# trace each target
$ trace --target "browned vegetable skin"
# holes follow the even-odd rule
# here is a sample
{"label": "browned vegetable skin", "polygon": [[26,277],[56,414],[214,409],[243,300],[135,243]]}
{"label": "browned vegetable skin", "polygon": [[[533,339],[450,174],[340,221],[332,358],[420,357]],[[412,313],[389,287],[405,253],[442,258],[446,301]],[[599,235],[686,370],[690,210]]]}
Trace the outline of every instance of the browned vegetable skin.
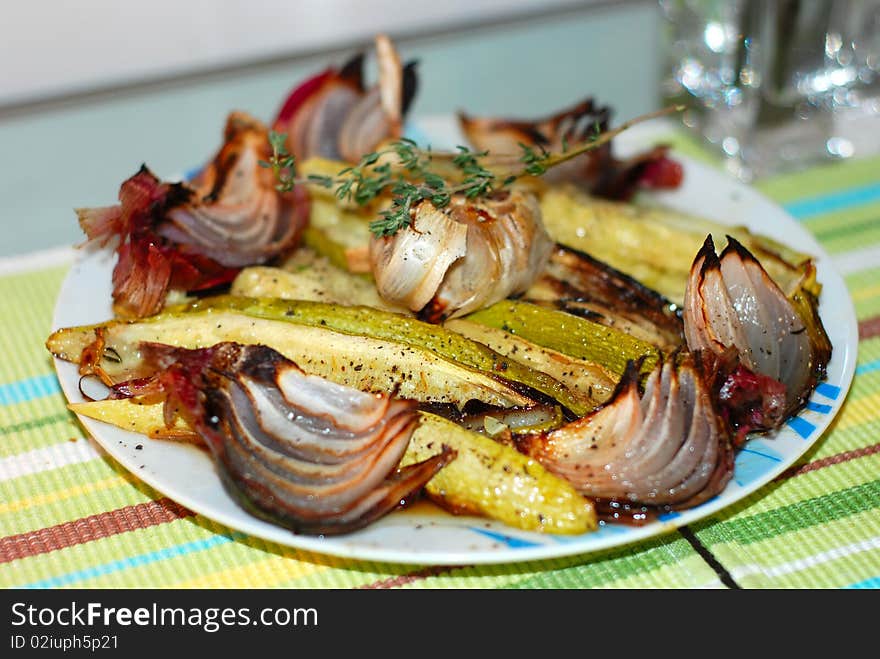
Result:
{"label": "browned vegetable skin", "polygon": [[577,408],[583,414],[606,402],[611,395],[619,379],[619,375],[600,362],[578,358],[525,339],[501,328],[490,326],[464,319],[455,319],[444,322],[444,327],[489,347],[496,352],[534,371],[544,373],[558,381],[566,390],[570,399],[578,402]]}
{"label": "browned vegetable skin", "polygon": [[379,294],[386,302],[407,307],[429,322],[439,322],[448,318],[459,317],[525,291],[544,269],[553,245],[542,225],[540,205],[532,193],[513,189],[498,192],[487,198],[469,199],[463,194],[455,194],[445,208],[437,208],[428,200],[421,201],[413,210],[413,223],[392,236],[374,237],[370,245],[370,261]]}
{"label": "browned vegetable skin", "polygon": [[637,366],[631,364],[612,399],[600,409],[551,432],[515,436],[518,448],[536,459],[552,472],[568,480],[585,496],[622,503],[675,508],[691,507],[712,497],[724,488],[733,473],[733,447],[728,429],[716,410],[706,367],[701,356],[687,353],[658,365],[646,380],[644,395],[639,395]]}
{"label": "browned vegetable skin", "polygon": [[262,123],[242,112],[234,112],[228,117],[222,148],[192,183],[163,183],[145,167],[121,184],[118,205],[101,208],[77,209],[80,224],[90,243],[103,247],[115,240],[118,259],[113,271],[113,300],[115,314],[126,317],[145,317],[161,311],[169,292],[203,290],[228,283],[242,266],[267,262],[293,249],[308,218],[308,196],[303,188],[285,194],[276,191],[273,173],[259,166],[259,161],[269,157],[268,131]]}
{"label": "browned vegetable skin", "polygon": [[[610,107],[598,105],[592,98],[588,98],[551,116],[532,120],[504,118],[474,117],[459,111],[458,118],[460,127],[471,144],[481,151],[489,151],[492,161],[501,166],[514,167],[523,155],[522,146],[560,153],[567,151],[567,146],[593,139],[608,129],[612,112]],[[625,160],[614,157],[610,141],[543,175],[549,182],[572,181],[588,189],[594,194],[613,199],[629,199],[640,185],[648,187],[677,187],[683,178],[681,165],[667,157],[668,147],[660,145]]]}
{"label": "browned vegetable skin", "polygon": [[206,349],[188,350],[157,344],[142,344],[140,349],[157,374],[149,384],[133,383],[132,389],[164,393],[166,421],[181,413],[207,444],[226,488],[242,505],[256,515],[302,534],[340,534],[359,529],[390,512],[416,493],[454,457],[454,452],[440,445],[435,455],[403,468],[398,468],[419,419],[413,402],[382,395],[372,395],[307,374],[271,348],[222,343]]}
{"label": "browned vegetable skin", "polygon": [[646,374],[654,367],[661,355],[657,348],[622,331],[558,310],[522,301],[508,299],[466,316],[466,320],[503,330],[546,348],[580,359],[599,364],[617,379],[625,372],[629,361],[641,359],[642,371]]}
{"label": "browned vegetable skin", "polygon": [[831,345],[816,311],[816,301],[809,289],[809,277],[796,294],[797,308],[786,296],[751,253],[735,239],[728,235],[728,246],[717,256],[711,234],[694,261],[686,292],[684,311],[684,324],[688,347],[692,350],[706,350],[720,356],[734,349],[742,365],[754,373],[780,383],[785,386],[784,401],[778,408],[769,412],[757,429],[771,429],[779,426],[785,419],[803,406],[819,380],[824,377],[826,367],[831,355]]}
{"label": "browned vegetable skin", "polygon": [[370,88],[365,87],[363,65],[365,57],[363,53],[356,55],[339,69],[331,68],[305,81],[292,90],[279,112],[274,124],[275,131],[287,134],[288,149],[301,161],[314,156],[357,162],[364,154],[373,151],[383,140],[400,138],[404,117],[415,95],[418,84],[415,61],[402,65],[399,56],[390,39],[384,35],[378,35],[375,40],[378,75],[378,82]]}
{"label": "browned vegetable skin", "polygon": [[528,301],[547,304],[604,325],[622,330],[635,337],[653,344],[665,352],[670,352],[684,345],[683,328],[679,306],[627,275],[585,253],[557,244],[542,275],[523,296]]}
{"label": "browned vegetable skin", "polygon": [[726,235],[732,235],[755,255],[787,296],[803,281],[804,272],[811,262],[810,255],[796,251],[764,236],[756,234],[741,226],[732,226],[656,205],[620,202],[592,197],[570,185],[549,187],[541,196],[542,215],[545,227],[554,241],[594,256],[663,295],[674,303],[681,305],[694,257],[699,251],[707,234],[711,233],[717,245],[722,246]]}
{"label": "browned vegetable skin", "polygon": [[[443,445],[449,446],[457,455],[424,486],[425,495],[456,513],[466,512],[502,522],[514,528],[551,533],[579,534],[596,529],[597,521],[592,502],[579,495],[569,483],[551,474],[538,463],[508,446],[432,414],[420,410],[419,421],[400,465],[405,466],[435,456]],[[136,399],[109,399],[71,404],[70,409],[79,415],[105,422],[127,430],[156,438],[192,438],[193,432],[185,421],[178,417],[171,429],[166,426],[162,413],[163,403]]]}
{"label": "browned vegetable skin", "polygon": [[136,322],[110,321],[96,325],[59,329],[47,339],[47,348],[56,357],[81,364],[81,372],[104,374],[110,382],[139,376],[144,366],[136,345],[144,340],[191,348],[207,347],[226,340],[246,344],[261,343],[274,348],[310,372],[360,389],[387,393],[398,389],[401,396],[427,402],[451,403],[462,407],[471,399],[502,407],[530,405],[538,400],[557,401],[576,414],[590,408],[581,397],[550,376],[524,366],[454,332],[409,317],[365,307],[350,307],[297,300],[219,296],[200,300]]}

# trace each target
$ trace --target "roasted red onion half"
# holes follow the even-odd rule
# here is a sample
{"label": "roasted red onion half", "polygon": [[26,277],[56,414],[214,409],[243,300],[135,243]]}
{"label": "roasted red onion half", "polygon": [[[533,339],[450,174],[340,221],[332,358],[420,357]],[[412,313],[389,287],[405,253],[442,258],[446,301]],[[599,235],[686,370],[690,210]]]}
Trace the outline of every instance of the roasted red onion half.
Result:
{"label": "roasted red onion half", "polygon": [[438,209],[428,200],[421,201],[412,211],[413,222],[393,236],[373,237],[370,246],[371,269],[380,295],[386,302],[407,307],[429,322],[437,322],[469,313],[526,290],[542,272],[554,246],[544,228],[539,205],[533,194],[519,190],[496,192],[487,198],[469,199],[461,194],[454,195],[447,206]]}
{"label": "roasted red onion half", "polygon": [[121,185],[118,205],[102,208],[78,209],[79,222],[90,243],[105,247],[111,240],[117,240],[118,261],[113,272],[113,298],[116,314],[128,317],[144,317],[160,311],[170,290],[193,291],[208,289],[231,281],[242,267],[266,262],[294,248],[308,217],[308,199],[302,187],[291,193],[278,193],[272,172],[260,166],[259,161],[270,156],[267,127],[244,113],[236,112],[228,117],[222,148],[192,183],[163,183],[145,167]]}
{"label": "roasted red onion half", "polygon": [[150,342],[140,345],[146,359],[158,370],[154,379],[116,386],[116,391],[126,395],[162,392],[165,397],[164,410],[168,424],[180,413],[207,444],[226,488],[250,512],[299,533],[328,535],[352,532],[389,513],[417,493],[455,454],[445,448],[427,460],[398,469],[398,465],[419,422],[415,402],[382,395],[369,394],[301,371],[295,364],[267,346],[226,343],[192,351]]}
{"label": "roasted red onion half", "polygon": [[[612,112],[608,106],[598,106],[591,97],[552,116],[533,120],[503,118],[473,117],[461,112],[458,116],[460,125],[469,142],[478,150],[488,150],[494,162],[499,165],[515,166],[522,154],[521,144],[561,154],[567,147],[588,140],[607,130]],[[588,189],[592,194],[613,199],[629,199],[638,188],[677,188],[683,177],[683,169],[679,162],[668,158],[668,146],[658,146],[627,159],[619,159],[613,156],[611,141],[549,171],[544,177],[549,182],[572,181]]]}
{"label": "roasted red onion half", "polygon": [[[768,430],[778,427],[785,419],[803,406],[818,381],[822,378],[831,355],[831,346],[817,313],[802,314],[771,278],[753,255],[731,236],[719,258],[710,235],[694,261],[686,288],[684,306],[684,330],[689,349],[709,351],[728,361],[732,350],[740,365],[729,369],[729,379],[721,385],[720,397],[731,414],[734,425],[749,430]],[[760,413],[750,412],[739,403],[750,397],[762,402]]]}
{"label": "roasted red onion half", "polygon": [[403,66],[391,40],[387,36],[379,35],[376,39],[376,54],[379,72],[377,84],[365,89],[363,69],[364,54],[358,54],[340,69],[329,69],[305,81],[292,91],[280,110],[273,126],[276,131],[287,134],[287,148],[301,161],[311,157],[358,162],[362,156],[375,150],[382,141],[401,137],[403,120],[417,90],[416,63],[411,62]]}
{"label": "roasted red onion half", "polygon": [[639,370],[631,363],[610,401],[600,409],[551,432],[516,437],[518,448],[556,474],[572,483],[582,494],[608,502],[670,508],[692,507],[716,495],[725,487],[733,472],[733,448],[728,430],[716,410],[706,366],[699,355],[685,353],[656,366],[646,380],[643,395],[639,396]]}

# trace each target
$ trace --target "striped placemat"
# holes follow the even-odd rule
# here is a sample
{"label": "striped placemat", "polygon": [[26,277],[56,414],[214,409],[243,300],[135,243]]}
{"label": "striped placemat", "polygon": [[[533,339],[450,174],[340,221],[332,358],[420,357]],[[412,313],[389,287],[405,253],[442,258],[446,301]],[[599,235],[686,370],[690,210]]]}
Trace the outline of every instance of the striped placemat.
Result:
{"label": "striped placemat", "polygon": [[[823,166],[762,181],[757,187],[780,203],[821,241],[845,277],[858,314],[860,335],[858,367],[850,394],[834,425],[799,463],[749,498],[701,523],[645,542],[596,553],[552,560],[490,566],[428,567],[347,560],[293,549],[247,536],[193,513],[147,487],[121,467],[84,434],[75,417],[68,412],[43,341],[48,336],[55,299],[70,262],[70,249],[0,262],[0,365],[0,584],[5,588],[270,588],[717,588],[726,587],[868,588],[880,586],[880,244],[880,157]],[[676,148],[693,153],[700,148],[686,137],[675,138]]]}

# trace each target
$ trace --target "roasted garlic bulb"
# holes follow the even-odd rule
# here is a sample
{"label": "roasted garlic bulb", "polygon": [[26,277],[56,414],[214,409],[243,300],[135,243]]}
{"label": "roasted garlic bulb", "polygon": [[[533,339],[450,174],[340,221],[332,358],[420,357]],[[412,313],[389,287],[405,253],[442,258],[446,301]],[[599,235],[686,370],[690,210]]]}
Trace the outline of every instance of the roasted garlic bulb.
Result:
{"label": "roasted garlic bulb", "polygon": [[489,197],[471,200],[462,195],[454,195],[447,206],[439,208],[426,199],[412,209],[412,223],[392,236],[372,238],[370,249],[371,268],[380,296],[389,303],[404,306],[419,314],[421,318],[433,322],[464,315],[526,290],[544,270],[554,245],[543,226],[539,204],[532,194],[516,189],[498,192]]}

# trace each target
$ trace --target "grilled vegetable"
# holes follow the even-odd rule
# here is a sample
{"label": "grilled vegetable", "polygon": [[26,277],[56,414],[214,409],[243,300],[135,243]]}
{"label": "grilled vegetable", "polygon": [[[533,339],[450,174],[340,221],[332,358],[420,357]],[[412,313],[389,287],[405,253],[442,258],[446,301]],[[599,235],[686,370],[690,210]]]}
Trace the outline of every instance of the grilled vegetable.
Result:
{"label": "grilled vegetable", "polygon": [[413,223],[392,236],[374,237],[370,247],[371,269],[380,295],[388,302],[405,306],[431,322],[464,315],[510,296],[524,292],[544,269],[552,246],[541,221],[541,212],[534,194],[517,190],[499,192],[489,198],[471,199],[462,194],[454,194],[446,207],[438,208],[426,199],[412,209]]}
{"label": "grilled vegetable", "polygon": [[599,363],[577,358],[543,346],[502,329],[464,319],[454,319],[446,322],[444,326],[451,330],[480,343],[524,366],[549,375],[558,381],[571,392],[570,396],[581,400],[581,409],[590,410],[603,403],[610,397],[619,378],[607,367]]}
{"label": "grilled vegetable", "polygon": [[273,175],[257,163],[269,154],[268,131],[260,122],[242,113],[232,113],[227,120],[223,147],[192,183],[163,183],[145,167],[121,185],[118,205],[102,208],[78,209],[79,222],[90,243],[104,246],[116,239],[118,259],[113,271],[114,312],[124,317],[143,317],[161,311],[169,292],[205,290],[231,281],[241,267],[267,262],[294,249],[308,214],[308,201],[304,189],[282,194],[276,190]]}
{"label": "grilled vegetable", "polygon": [[618,329],[669,352],[684,344],[683,331],[679,307],[661,295],[621,272],[584,253],[557,245],[552,254],[545,272],[525,294],[524,298],[528,301],[547,304],[567,312],[582,316],[597,323]]}
{"label": "grilled vegetable", "polygon": [[399,315],[365,307],[345,307],[314,302],[220,296],[194,302],[138,322],[112,321],[103,324],[58,330],[47,340],[47,348],[57,357],[81,364],[81,372],[100,374],[112,382],[141,375],[143,364],[136,345],[143,340],[191,348],[205,347],[224,341],[267,344],[299,364],[305,371],[368,391],[391,392],[397,387],[401,396],[428,402],[452,403],[461,407],[471,399],[502,407],[529,405],[540,399],[557,401],[576,414],[585,410],[578,400],[572,400],[564,386],[546,374],[533,371],[451,331]]}
{"label": "grilled vegetable", "polygon": [[419,419],[413,402],[384,395],[373,395],[302,372],[296,365],[269,347],[224,342],[208,348],[190,350],[146,342],[138,347],[155,373],[147,380],[128,384],[132,390],[163,397],[166,423],[180,414],[206,444],[225,487],[243,508],[260,517],[298,533],[329,535],[354,531],[383,516],[420,492],[425,483],[454,457],[454,452],[442,446],[432,455],[405,467],[398,467]]}
{"label": "grilled vegetable", "polygon": [[[437,454],[443,444],[455,451],[456,457],[426,484],[425,491],[430,498],[452,512],[475,514],[502,522],[514,528],[552,533],[579,534],[595,529],[597,524],[595,510],[591,502],[578,494],[568,482],[553,475],[534,460],[528,458],[512,448],[432,414],[420,412],[420,422],[412,436],[400,465],[408,465]],[[70,405],[70,409],[78,414],[112,424],[124,429],[154,437],[167,436],[161,403],[136,404],[135,399],[110,399]],[[172,437],[185,436],[188,425],[178,420]]]}
{"label": "grilled vegetable", "polygon": [[285,262],[282,268],[276,267],[257,266],[243,269],[233,282],[229,293],[236,296],[306,300],[350,306],[366,306],[398,313],[408,313],[408,311],[391,307],[380,298],[372,281],[337,267],[325,258],[316,256],[311,250],[301,249],[292,258]]}
{"label": "grilled vegetable", "polygon": [[719,246],[724,246],[726,234],[730,234],[760,259],[768,273],[786,294],[790,294],[801,280],[811,257],[787,248],[765,237],[756,235],[743,228],[731,227],[669,209],[592,198],[569,185],[549,188],[540,198],[545,228],[553,240],[566,246],[589,254],[632,277],[680,306],[694,256],[700,249],[707,234],[711,233]]}
{"label": "grilled vegetable", "polygon": [[521,434],[534,433],[552,430],[562,425],[564,420],[561,410],[558,406],[550,405],[535,405],[525,408],[512,408],[488,410],[460,415],[459,419],[454,419],[457,424],[474,431],[491,437],[496,441],[507,444],[512,443],[512,434]]}
{"label": "grilled vegetable", "polygon": [[718,257],[710,234],[694,262],[685,297],[684,323],[688,346],[692,350],[706,350],[721,356],[734,349],[742,365],[752,372],[784,385],[784,400],[761,413],[759,420],[753,413],[744,414],[739,410],[733,410],[736,425],[748,424],[748,430],[765,430],[777,427],[788,417],[803,406],[819,379],[824,377],[826,365],[831,355],[831,347],[818,316],[811,311],[816,307],[802,288],[796,295],[798,306],[793,305],[750,252],[731,236],[726,247]]}
{"label": "grilled vegetable", "polygon": [[501,521],[515,528],[556,533],[582,533],[597,528],[596,515],[592,503],[580,496],[567,482],[552,475],[537,462],[504,445],[433,415],[423,414],[421,424],[403,461],[422,460],[436,452],[439,444],[445,444],[457,452],[456,459],[429,482],[426,491],[430,498],[445,508],[460,512],[480,515]]}
{"label": "grilled vegetable", "polygon": [[522,451],[538,460],[551,471],[568,480],[585,495],[611,501],[673,507],[690,507],[710,498],[722,490],[733,473],[733,449],[728,432],[714,405],[708,381],[702,370],[700,361],[687,354],[679,363],[669,360],[652,371],[646,382],[643,396],[639,396],[638,371],[632,364],[611,401],[599,410],[549,433],[516,436],[517,445]]}
{"label": "grilled vegetable", "polygon": [[507,300],[467,316],[467,320],[503,330],[537,344],[576,358],[599,364],[618,377],[623,375],[630,360],[642,359],[644,372],[650,371],[658,361],[659,353],[656,348],[625,333],[564,312],[524,302]]}
{"label": "grilled vegetable", "polygon": [[370,273],[369,246],[371,235],[369,229],[371,214],[345,209],[333,201],[319,198],[313,198],[309,223],[303,233],[303,243],[320,254],[326,256],[333,264],[350,272],[363,274]]}
{"label": "grilled vegetable", "polygon": [[[564,152],[567,145],[590,140],[608,129],[612,110],[607,106],[599,106],[592,98],[588,98],[549,117],[532,120],[503,118],[473,117],[459,112],[459,123],[469,142],[481,151],[488,151],[499,164],[517,162],[522,156],[524,146],[537,150]],[[610,142],[572,160],[549,174],[548,181],[572,181],[600,196],[615,199],[629,199],[638,187],[655,188],[674,188],[681,184],[683,173],[681,165],[667,156],[668,146],[658,146],[625,160],[614,158]]]}
{"label": "grilled vegetable", "polygon": [[339,69],[331,68],[303,82],[292,91],[279,111],[273,127],[277,132],[287,134],[288,149],[301,161],[314,156],[355,162],[386,139],[395,139],[401,135],[403,119],[415,95],[417,87],[416,65],[413,61],[403,66],[389,37],[380,34],[376,39],[376,51],[379,68],[379,81],[369,89],[364,87],[363,54],[356,55]]}

